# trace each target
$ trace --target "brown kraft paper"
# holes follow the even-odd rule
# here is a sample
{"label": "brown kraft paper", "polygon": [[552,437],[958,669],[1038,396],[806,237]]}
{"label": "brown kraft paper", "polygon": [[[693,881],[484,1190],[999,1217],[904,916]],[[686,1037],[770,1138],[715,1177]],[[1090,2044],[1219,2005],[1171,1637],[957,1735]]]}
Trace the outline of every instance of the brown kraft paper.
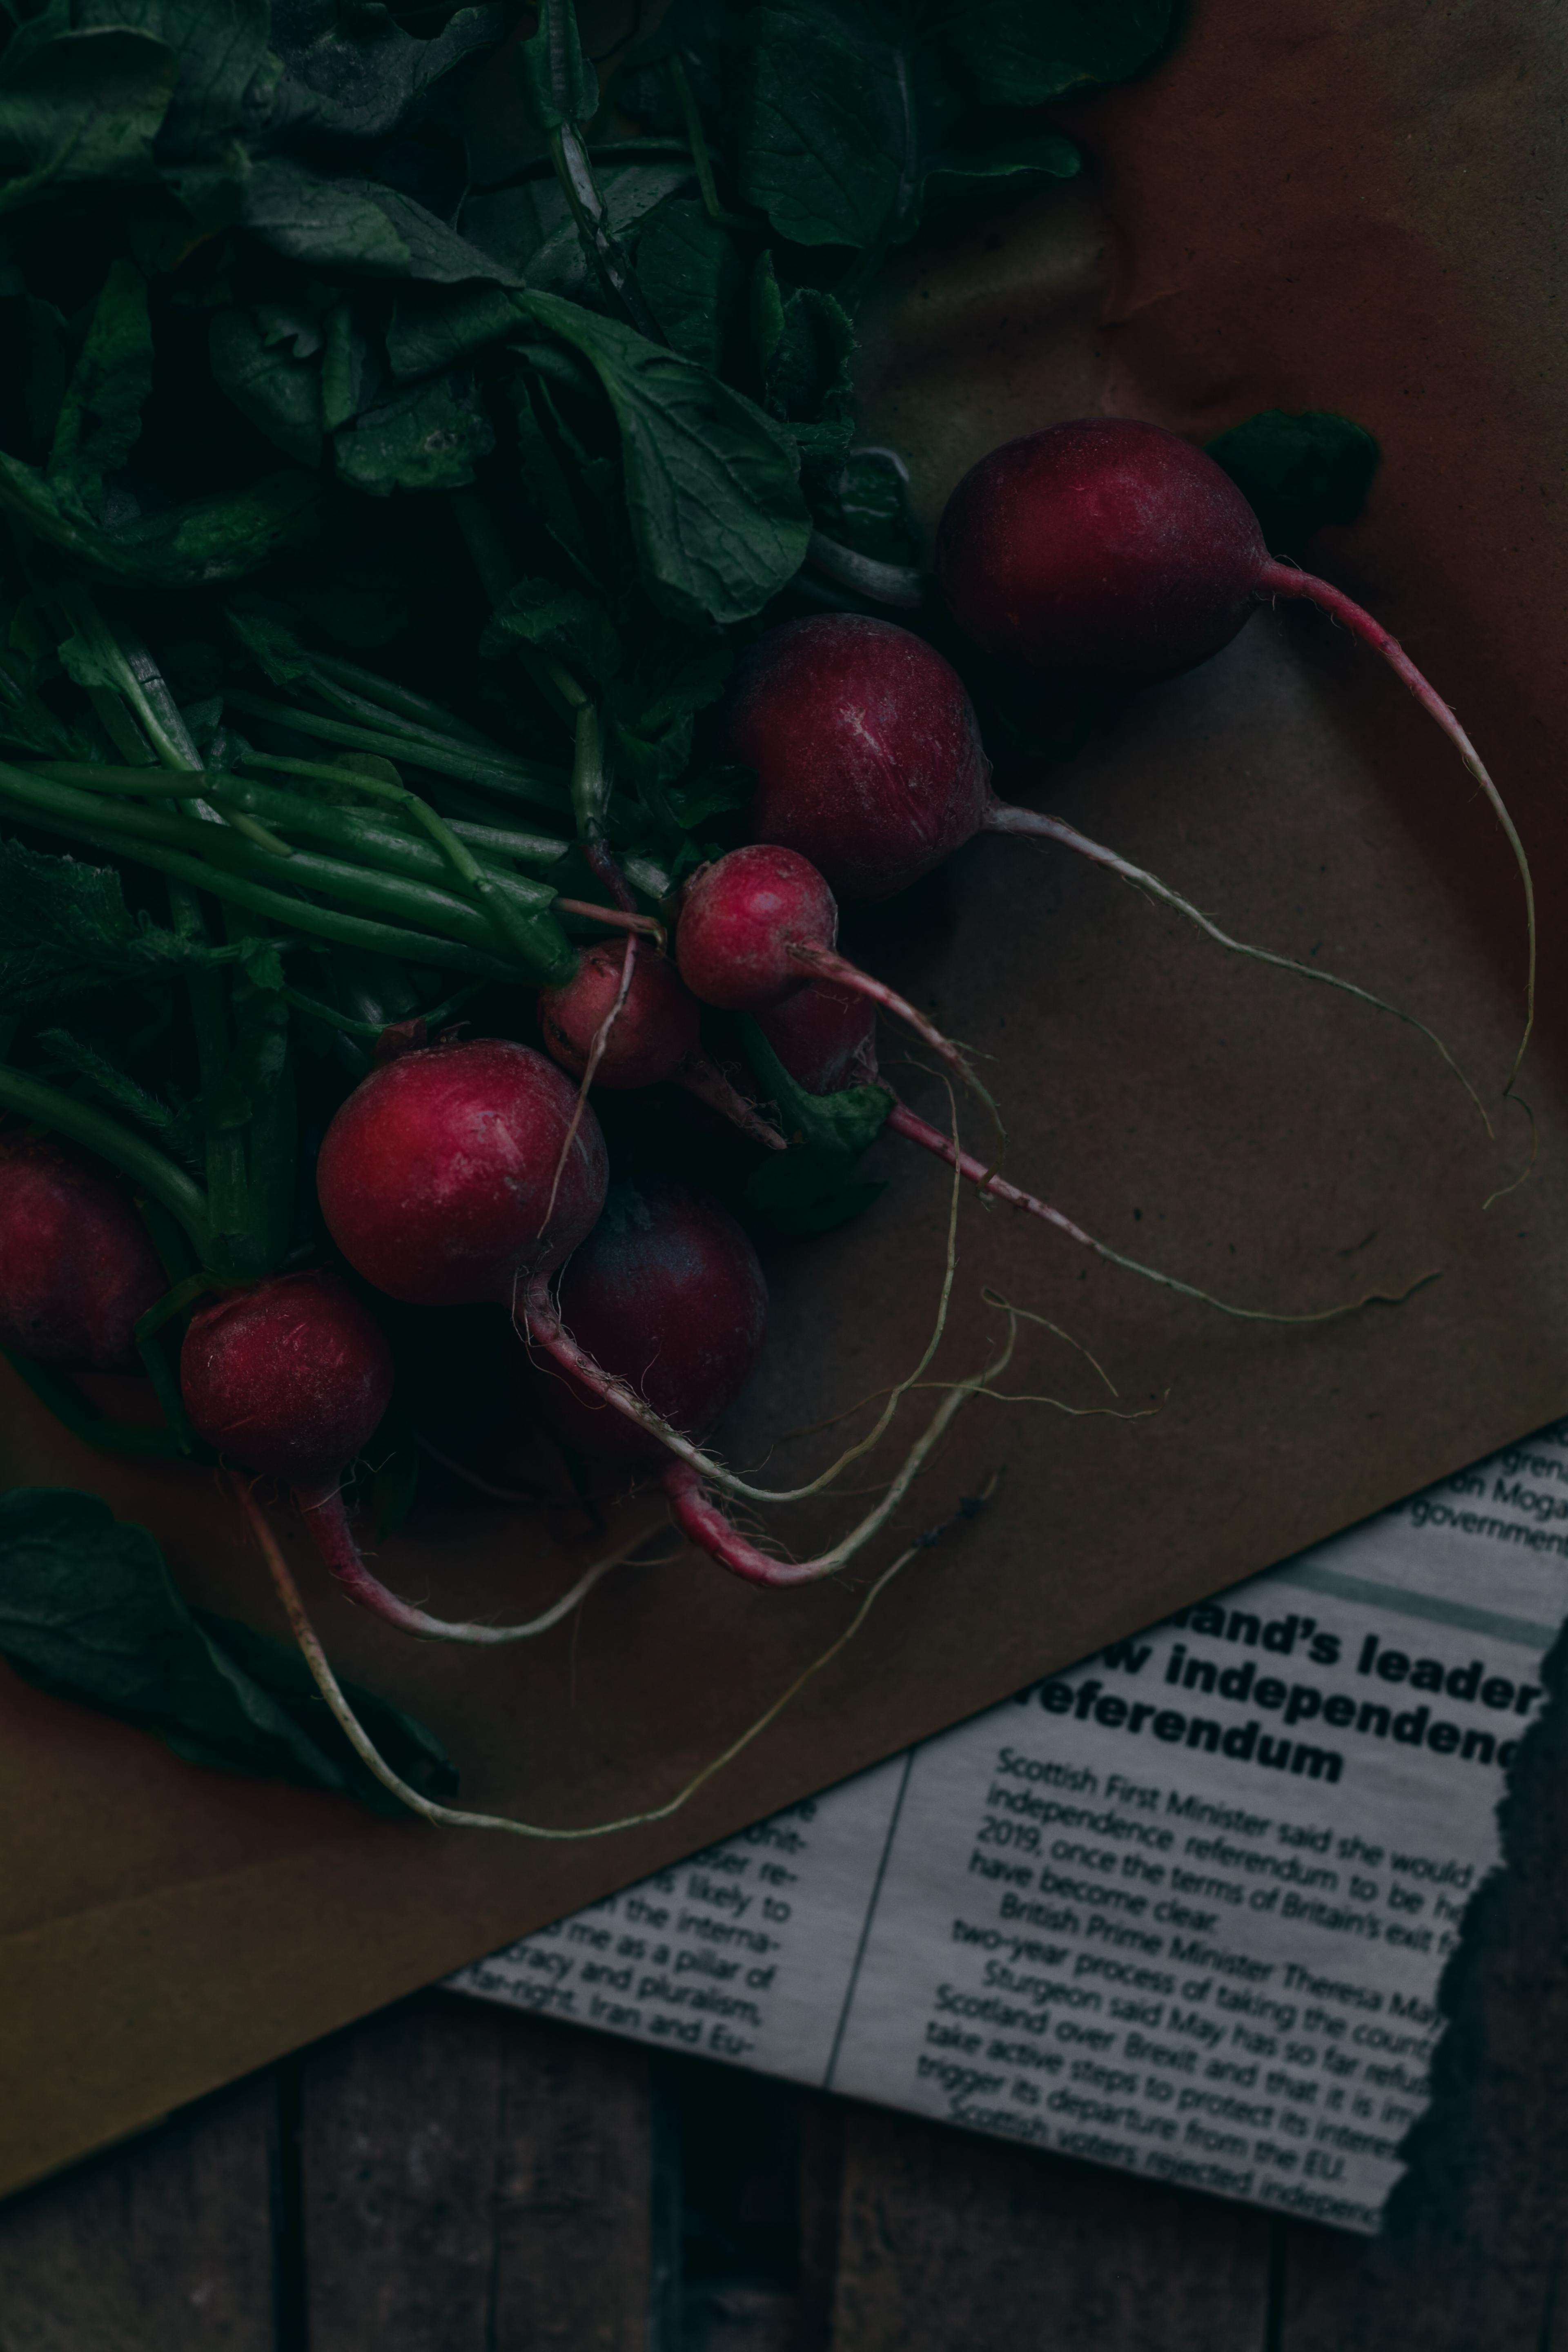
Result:
{"label": "brown kraft paper", "polygon": [[[973,1402],[886,1540],[832,1584],[774,1596],[684,1552],[608,1579],[574,1624],[500,1655],[419,1646],[354,1613],[327,1584],[289,1513],[273,1512],[334,1661],[429,1721],[462,1763],[465,1801],[561,1828],[656,1805],[741,1731],[847,1623],[878,1564],[1000,1472],[985,1515],[910,1564],[858,1635],[761,1739],[668,1821],[585,1843],[530,1842],[376,1820],[348,1802],[184,1767],[153,1738],[32,1692],[0,1668],[0,2189],[19,2185],[527,1930],[1014,1691],[1032,1678],[1320,1538],[1568,1408],[1568,1106],[1564,1087],[1563,579],[1565,61],[1547,20],[1518,2],[1417,8],[1411,0],[1199,0],[1179,49],[1152,75],[1066,114],[1090,161],[1084,182],[928,238],[892,268],[863,331],[864,429],[907,450],[928,520],[963,468],[1001,439],[1067,415],[1131,412],[1204,439],[1262,406],[1335,408],[1367,425],[1385,452],[1366,516],[1315,543],[1311,560],[1398,632],[1482,745],[1532,853],[1542,905],[1542,1020],[1524,1078],[1540,1148],[1528,1182],[1484,1209],[1530,1154],[1525,1118],[1497,1100],[1520,1024],[1524,956],[1520,886],[1497,827],[1455,758],[1379,663],[1310,609],[1260,616],[1208,667],[1127,708],[1071,764],[1004,781],[1182,887],[1234,932],[1351,976],[1436,1027],[1488,1097],[1498,1141],[1421,1036],[1331,992],[1228,958],[1175,919],[1088,866],[999,838],[973,844],[942,878],[848,928],[847,946],[976,1049],[1009,1119],[1008,1168],[1119,1248],[1238,1300],[1309,1309],[1441,1273],[1405,1302],[1308,1328],[1237,1323],[1112,1272],[1039,1226],[963,1202],[952,1322],[933,1377],[973,1369],[1000,1332],[987,1284],[1090,1349],[1137,1419],[1068,1418],[1039,1402]],[[886,1139],[874,1160],[889,1192],[860,1223],[770,1255],[774,1325],[762,1373],[726,1437],[732,1458],[786,1484],[826,1461],[842,1431],[785,1439],[908,1371],[927,1339],[941,1274],[949,1194],[936,1163]],[[216,1477],[89,1454],[7,1381],[0,1469],[13,1482],[88,1485],[157,1531],[193,1600],[281,1631],[261,1564]],[[524,1617],[567,1586],[592,1548],[560,1549],[538,1518],[478,1501],[382,1549],[385,1580],[445,1613]],[[1032,1322],[1000,1390],[1087,1407],[1112,1402],[1082,1357]],[[799,1553],[867,1507],[844,1496],[766,1517]],[[884,1067],[918,1106],[944,1119],[945,1098],[885,1025]],[[937,1401],[925,1390],[899,1416],[906,1439]],[[887,1476],[896,1446],[844,1482]]]}

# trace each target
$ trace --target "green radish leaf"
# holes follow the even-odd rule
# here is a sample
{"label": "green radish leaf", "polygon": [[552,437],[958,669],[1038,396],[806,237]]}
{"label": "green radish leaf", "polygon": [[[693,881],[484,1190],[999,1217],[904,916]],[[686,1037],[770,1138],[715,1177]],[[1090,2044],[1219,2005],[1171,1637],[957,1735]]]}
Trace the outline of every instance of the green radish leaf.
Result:
{"label": "green radish leaf", "polygon": [[804,560],[811,528],[797,481],[795,454],[779,427],[749,401],[700,367],[613,320],[595,316],[552,296],[520,296],[535,322],[581,353],[598,376],[619,425],[627,507],[644,583],[655,604],[674,617],[730,623],[752,616],[795,576]]}
{"label": "green radish leaf", "polygon": [[638,282],[661,330],[676,351],[717,373],[736,372],[726,365],[739,339],[746,299],[747,271],[742,245],[734,232],[713,222],[699,201],[683,199],[667,204],[653,215],[637,244],[636,265]]}
{"label": "green radish leaf", "polygon": [[581,42],[574,0],[539,0],[537,31],[516,48],[517,67],[525,108],[534,128],[546,135],[563,127],[588,122],[599,109],[598,79]]}
{"label": "green radish leaf", "polygon": [[886,1189],[879,1182],[849,1181],[849,1171],[880,1133],[893,1104],[889,1091],[879,1085],[853,1087],[826,1097],[810,1094],[789,1075],[757,1024],[749,1020],[741,1024],[744,1049],[765,1096],[775,1103],[789,1146],[784,1153],[773,1153],[750,1175],[745,1189],[745,1209],[752,1220],[768,1232],[798,1238],[826,1232],[861,1213]]}
{"label": "green radish leaf", "polygon": [[335,436],[334,448],[338,476],[352,488],[383,497],[395,490],[455,489],[472,483],[478,465],[493,450],[495,436],[470,374],[460,371],[414,387],[385,404],[367,411]]}
{"label": "green radish leaf", "polygon": [[119,578],[167,587],[190,587],[240,577],[310,534],[321,518],[321,488],[312,476],[297,468],[268,475],[234,493],[147,512],[109,527],[82,520],[67,509],[41,473],[0,451],[0,513],[7,513],[41,539]]}
{"label": "green radish leaf", "polygon": [[1257,414],[1207,444],[1207,452],[1240,488],[1257,513],[1266,543],[1275,553],[1296,555],[1320,527],[1352,522],[1361,512],[1382,457],[1379,444],[1367,429],[1332,412],[1269,410]]}
{"label": "green radish leaf", "polygon": [[[353,1796],[379,1813],[402,1819],[406,1811],[362,1764],[329,1713],[299,1652],[245,1625],[189,1608],[176,1589],[153,1538],[139,1526],[116,1522],[107,1505],[92,1495],[66,1489],[23,1488],[0,1496],[0,1652],[22,1678],[52,1696],[89,1706],[152,1733],[190,1763]],[[458,1777],[438,1740],[414,1719],[366,1690],[345,1683],[349,1702],[381,1753],[411,1785],[436,1798],[454,1792]]]}
{"label": "green radish leaf", "polygon": [[[477,193],[467,200],[460,217],[462,234],[506,267],[510,283],[520,278],[537,290],[599,300],[599,283],[584,253],[581,236],[559,182],[553,176],[526,180],[517,186]],[[689,159],[660,156],[618,163],[595,162],[595,175],[611,235],[622,239],[664,201],[691,184],[694,174]]]}
{"label": "green radish leaf", "polygon": [[475,279],[510,282],[514,274],[410,197],[380,183],[349,176],[327,178],[286,157],[277,156],[253,165],[244,185],[243,225],[264,245],[287,258],[322,268],[448,283]]}
{"label": "green radish leaf", "polygon": [[[1070,176],[1079,167],[1078,151],[1060,135],[1035,125],[974,128],[973,99],[994,97],[987,77],[994,51],[974,39],[968,16],[946,27],[970,70],[970,90],[939,44],[946,12],[881,8],[869,0],[767,0],[746,19],[749,47],[738,110],[739,173],[744,194],[792,243],[866,251],[906,240],[919,226],[930,182],[953,185],[1007,178]],[[1086,44],[1097,19],[1087,2],[1078,10]],[[1037,0],[1015,13],[1038,19]],[[1060,5],[1045,12],[1054,24],[1065,13]]]}
{"label": "green radish leaf", "polygon": [[921,542],[909,504],[907,485],[900,468],[890,455],[874,449],[851,452],[839,469],[814,489],[813,507],[816,520],[826,535],[876,561],[905,567],[918,567],[921,559]]}
{"label": "green radish leaf", "polygon": [[64,1003],[168,971],[211,968],[211,951],[130,912],[119,875],[111,869],[29,849],[14,841],[0,840],[0,1000],[11,1013],[52,1013]]}
{"label": "green radish leaf", "polygon": [[963,5],[944,4],[934,13],[933,28],[941,26],[981,98],[989,104],[1021,107],[1038,105],[1092,86],[1123,80],[1152,62],[1170,37],[1173,0],[963,0]]}
{"label": "green radish leaf", "polygon": [[845,450],[853,435],[851,361],[856,341],[851,319],[830,292],[806,287],[791,294],[782,306],[779,333],[764,369],[765,400],[771,413],[791,422],[797,446],[815,454]]}
{"label": "green radish leaf", "polygon": [[557,656],[581,672],[596,688],[604,688],[616,674],[623,659],[618,636],[602,604],[581,590],[531,577],[515,584],[493,613],[479,643],[482,656],[499,658],[522,646]]}
{"label": "green radish leaf", "polygon": [[0,301],[0,403],[6,421],[0,436],[21,457],[41,465],[47,455],[63,399],[69,368],[66,319],[56,306],[16,290]]}
{"label": "green radish leaf", "polygon": [[[510,26],[510,11],[498,7],[461,7],[432,39],[416,38],[404,30],[391,8],[363,0],[292,0],[288,8],[273,7],[273,38],[283,73],[267,127],[269,136],[305,131],[373,141],[388,135],[423,110],[439,82],[472,55],[495,44]],[[185,0],[193,9],[207,8],[209,0]]]}
{"label": "green radish leaf", "polygon": [[133,263],[111,262],[63,399],[46,469],[48,484],[63,505],[84,519],[96,520],[101,509],[104,478],[121,468],[142,429],[142,413],[152,386],[153,356],[146,281]]}
{"label": "green radish leaf", "polygon": [[215,382],[242,413],[287,456],[308,467],[319,464],[323,443],[323,404],[320,330],[305,331],[288,319],[268,318],[263,310],[232,309],[216,311],[209,325],[209,357]]}
{"label": "green radish leaf", "polygon": [[153,143],[174,90],[179,61],[163,41],[116,25],[65,30],[63,11],[58,6],[15,32],[0,60],[0,215],[26,210],[43,199],[100,180],[120,184],[153,176]]}
{"label": "green radish leaf", "polygon": [[272,104],[280,74],[279,61],[268,47],[271,12],[266,0],[75,0],[70,14],[75,24],[132,27],[160,41],[174,57],[177,71],[175,89],[156,138],[159,169],[179,180],[179,167],[225,154],[246,131],[257,129]]}

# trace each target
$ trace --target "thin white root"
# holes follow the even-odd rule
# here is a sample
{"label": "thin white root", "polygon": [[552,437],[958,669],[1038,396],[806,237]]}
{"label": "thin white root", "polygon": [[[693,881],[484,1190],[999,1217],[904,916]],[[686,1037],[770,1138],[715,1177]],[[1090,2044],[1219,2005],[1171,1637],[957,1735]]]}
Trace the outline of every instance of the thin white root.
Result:
{"label": "thin white root", "polygon": [[[569,1843],[601,1837],[668,1819],[683,1808],[702,1787],[767,1729],[810,1679],[828,1665],[856,1635],[886,1588],[918,1552],[930,1548],[944,1529],[931,1530],[911,1545],[875,1580],[846,1630],[805,1669],[744,1733],[705,1766],[664,1804],[606,1822],[574,1829],[534,1824],[506,1817],[441,1805],[413,1788],[381,1757],[344,1696],[309,1618],[289,1570],[265,1519],[255,1510],[250,1518],[296,1640],[321,1694],[356,1754],[376,1779],[416,1815],[436,1825],[497,1831],[537,1841]],[[975,1507],[965,1504],[957,1516],[973,1517]]]}

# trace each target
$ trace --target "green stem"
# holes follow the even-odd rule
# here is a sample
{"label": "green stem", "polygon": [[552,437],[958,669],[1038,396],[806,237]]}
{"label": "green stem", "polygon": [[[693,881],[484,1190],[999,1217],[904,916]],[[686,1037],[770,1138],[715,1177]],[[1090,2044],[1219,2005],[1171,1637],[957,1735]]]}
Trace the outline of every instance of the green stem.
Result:
{"label": "green stem", "polygon": [[[123,803],[108,814],[91,795],[0,761],[0,793],[26,801],[55,824],[75,820],[96,825],[108,824],[128,840],[155,843],[211,864],[211,875],[222,869],[271,881],[277,875],[277,861],[223,828],[202,826],[188,820]],[[492,932],[484,916],[464,901],[425,882],[296,850],[288,861],[287,879],[291,886],[316,890],[342,903],[425,924],[432,930],[471,947],[484,947]],[[309,902],[279,898],[279,905],[301,909]],[[216,887],[205,873],[197,887]]]}
{"label": "green stem", "polygon": [[[540,864],[552,864],[570,854],[574,844],[557,837],[452,818],[447,821],[454,835],[477,846],[492,848],[504,855]],[[240,757],[240,765],[247,769],[259,769],[356,789],[362,788],[365,780],[361,771],[247,750]]]}
{"label": "green stem", "polygon": [[663,346],[668,341],[636,278],[628,257],[611,226],[584,142],[575,125],[563,123],[549,134],[548,151],[587,258],[606,290],[638,333]]}
{"label": "green stem", "polygon": [[[340,1031],[355,1041],[374,1045],[388,1024],[356,1019],[299,990],[285,986],[281,992],[286,1002],[297,1011]],[[478,992],[478,983],[461,988],[440,1003],[419,1015],[432,1032],[443,1026],[457,1010]]]}
{"label": "green stem", "polygon": [[326,718],[243,691],[231,691],[225,701],[243,714],[262,719],[306,735],[406,762],[434,773],[451,775],[498,793],[559,809],[566,797],[559,783],[538,764],[495,755],[480,755],[462,744],[439,745],[426,739],[412,744],[408,738]]}
{"label": "green stem", "polygon": [[466,721],[424,696],[338,657],[313,654],[310,657],[312,672],[445,740],[466,742],[491,756],[505,759],[505,750]]}
{"label": "green stem", "polygon": [[[237,1128],[217,1128],[208,1123],[205,1129],[205,1164],[214,1246],[210,1261],[220,1273],[238,1273],[250,1227],[250,1210],[243,1132]],[[202,1088],[209,1111],[216,1108],[216,1094],[229,1075],[231,1055],[228,1024],[218,975],[209,971],[193,971],[187,983]],[[201,950],[210,945],[196,891],[182,882],[172,880],[166,885],[173,925],[178,934]]]}
{"label": "green stem", "polygon": [[743,229],[751,226],[745,219],[725,208],[720,199],[711,159],[696,100],[679,51],[672,49],[667,62],[691,152],[704,208],[712,224],[724,227]]}
{"label": "green stem", "polygon": [[7,1066],[0,1066],[0,1107],[63,1135],[102,1158],[173,1213],[189,1237],[199,1257],[205,1263],[211,1244],[211,1222],[206,1197],[194,1181],[160,1150],[111,1118],[51,1085]]}
{"label": "green stem", "polygon": [[[273,919],[295,931],[355,950],[476,974],[492,981],[552,985],[571,976],[576,960],[559,927],[542,919],[533,971],[521,974],[516,965],[445,940],[290,898],[197,858],[98,825],[51,814],[47,821],[53,831],[110,856],[132,860]],[[0,793],[15,803],[22,796],[5,793],[0,774]]]}

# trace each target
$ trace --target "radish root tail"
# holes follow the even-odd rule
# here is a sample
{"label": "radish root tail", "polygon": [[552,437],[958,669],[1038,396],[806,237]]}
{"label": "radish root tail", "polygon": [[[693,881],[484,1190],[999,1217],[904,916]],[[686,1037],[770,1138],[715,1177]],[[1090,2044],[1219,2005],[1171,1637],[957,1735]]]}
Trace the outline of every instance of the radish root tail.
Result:
{"label": "radish root tail", "polygon": [[1491,1121],[1471,1081],[1441,1038],[1417,1016],[1338,975],[1229,936],[1197,908],[1157,878],[1061,821],[1037,812],[994,802],[985,820],[985,830],[1052,841],[1113,873],[1137,889],[1184,916],[1226,951],[1303,977],[1345,993],[1416,1030],[1433,1046],[1468,1095],[1489,1137],[1495,1135]]}
{"label": "radish root tail", "polygon": [[[399,1631],[424,1639],[480,1646],[500,1646],[542,1635],[573,1612],[595,1584],[637,1548],[638,1538],[589,1569],[563,1596],[542,1615],[521,1625],[500,1626],[474,1622],[448,1621],[435,1617],[390,1591],[366,1566],[349,1527],[341,1492],[335,1487],[323,1496],[295,1496],[322,1560],[350,1600]],[[260,1516],[250,1485],[237,1474],[230,1474],[248,1520],[255,1527]]]}
{"label": "radish root tail", "polygon": [[1535,1014],[1537,950],[1537,924],[1532,875],[1524,847],[1507,807],[1458,719],[1394,637],[1369,613],[1331,584],[1284,563],[1270,562],[1259,577],[1259,593],[1310,601],[1346,626],[1386,662],[1421,707],[1449,739],[1491,806],[1515,859],[1523,890],[1527,928],[1526,1020],[1504,1092],[1510,1094],[1532,1032]]}
{"label": "radish root tail", "polygon": [[343,1694],[309,1617],[283,1554],[247,1485],[236,1481],[241,1505],[264,1556],[296,1641],[321,1696],[357,1755],[372,1774],[414,1813],[435,1825],[487,1830],[550,1843],[569,1843],[604,1836],[669,1819],[771,1726],[808,1681],[829,1665],[857,1635],[885,1589],[918,1552],[932,1546],[954,1524],[975,1517],[994,1486],[994,1479],[980,1497],[965,1498],[951,1519],[916,1540],[874,1581],[845,1631],[802,1672],[748,1729],[689,1779],[675,1795],[662,1805],[603,1823],[574,1829],[534,1824],[506,1817],[440,1805],[412,1787],[381,1757]]}

